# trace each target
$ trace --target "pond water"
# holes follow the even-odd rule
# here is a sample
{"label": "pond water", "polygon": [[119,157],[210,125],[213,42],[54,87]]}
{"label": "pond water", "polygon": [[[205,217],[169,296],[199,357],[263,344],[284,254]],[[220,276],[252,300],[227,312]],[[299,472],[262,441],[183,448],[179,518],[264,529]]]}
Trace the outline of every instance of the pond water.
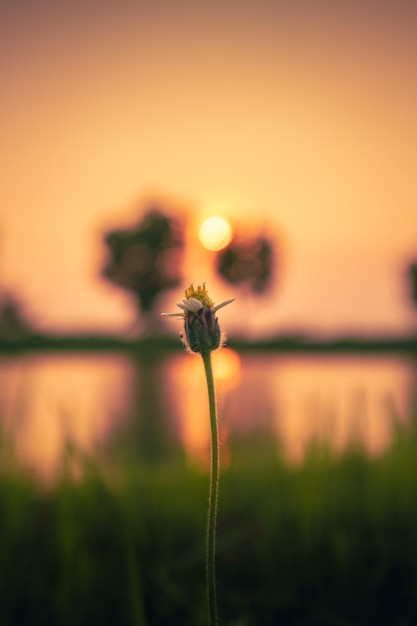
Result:
{"label": "pond water", "polygon": [[[209,452],[209,423],[203,371],[199,356],[180,353],[163,357],[149,356],[135,357],[123,354],[53,354],[47,353],[0,358],[0,427],[3,438],[3,454],[12,448],[13,456],[45,477],[54,477],[69,441],[89,455],[111,450],[121,450],[141,462],[159,462],[179,452],[192,462],[206,464]],[[289,463],[300,463],[312,442],[326,442],[336,451],[343,451],[352,441],[359,442],[370,455],[377,455],[388,447],[397,422],[406,424],[410,420],[416,396],[417,362],[404,357],[343,355],[318,356],[244,353],[240,356],[229,348],[213,354],[218,397],[223,464],[231,462],[233,442],[264,442],[282,454]]]}

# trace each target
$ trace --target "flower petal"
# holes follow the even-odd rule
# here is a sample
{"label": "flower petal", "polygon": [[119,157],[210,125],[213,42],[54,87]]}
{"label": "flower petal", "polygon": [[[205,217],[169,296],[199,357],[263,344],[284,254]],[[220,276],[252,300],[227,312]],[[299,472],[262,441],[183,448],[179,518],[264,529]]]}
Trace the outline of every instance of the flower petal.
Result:
{"label": "flower petal", "polygon": [[213,307],[213,312],[215,312],[221,308],[231,303],[237,299],[235,298],[231,298]]}
{"label": "flower petal", "polygon": [[197,313],[202,307],[203,309],[203,305],[201,301],[195,298],[191,297],[192,298],[184,299],[183,301],[183,305],[185,305],[180,307],[183,308],[194,313]]}
{"label": "flower petal", "polygon": [[203,308],[203,304],[199,299],[195,298],[191,297],[193,298],[189,298],[188,302],[193,311],[196,312]]}

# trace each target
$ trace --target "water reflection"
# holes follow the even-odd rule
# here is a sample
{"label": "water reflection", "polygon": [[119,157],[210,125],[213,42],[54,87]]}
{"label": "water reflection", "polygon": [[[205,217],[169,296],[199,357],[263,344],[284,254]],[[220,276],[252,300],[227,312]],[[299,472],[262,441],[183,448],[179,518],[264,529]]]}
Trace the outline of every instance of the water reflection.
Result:
{"label": "water reflection", "polygon": [[[171,359],[167,368],[165,380],[172,401],[171,408],[173,410],[180,439],[187,454],[194,460],[204,465],[208,464],[210,435],[209,426],[209,415],[207,397],[207,390],[201,358],[198,354],[183,354]],[[229,348],[224,348],[213,353],[213,369],[216,385],[218,410],[221,416],[219,423],[219,437],[221,441],[223,450],[227,439],[228,428],[224,417],[230,411],[229,402],[232,392],[240,387],[241,375],[241,360],[238,354]]]}
{"label": "water reflection", "polygon": [[[36,355],[0,359],[0,416],[3,434],[12,442],[17,457],[47,477],[53,476],[60,464],[67,440],[86,452],[117,449],[141,463],[158,463],[180,454],[195,462],[206,463],[209,449],[209,424],[206,391],[202,365],[199,357],[180,353],[166,358],[149,355],[134,358],[123,355]],[[380,453],[389,445],[395,420],[405,423],[410,414],[415,384],[414,364],[404,358],[361,358],[357,356],[316,356],[238,355],[228,348],[214,354],[214,366],[217,383],[223,457],[227,462],[229,442],[237,440],[255,441],[258,435],[267,436],[289,462],[300,463],[312,441],[327,441],[335,451],[341,451],[357,439],[371,455]]]}
{"label": "water reflection", "polygon": [[120,428],[119,425],[107,447],[118,448],[126,458],[128,455],[131,460],[141,459],[141,463],[152,465],[169,460],[178,455],[180,446],[176,425],[171,415],[171,403],[165,383],[166,373],[166,360],[158,354],[148,353],[142,355],[138,354],[129,358],[129,365],[132,375],[128,385],[123,388],[122,395],[128,402],[128,417]]}
{"label": "water reflection", "polygon": [[33,355],[0,360],[0,417],[2,421],[2,433],[8,441],[12,441],[14,451],[17,457],[47,477],[53,475],[59,465],[67,442],[71,442],[84,451],[91,452],[107,439],[114,428],[126,421],[129,415],[130,398],[126,391],[131,388],[134,371],[126,360],[112,355]]}
{"label": "water reflection", "polygon": [[300,462],[312,441],[328,442],[335,451],[344,451],[349,444],[359,442],[370,455],[379,454],[389,445],[396,420],[405,423],[412,412],[412,397],[415,381],[412,363],[398,358],[384,358],[348,356],[339,357],[330,356],[317,358],[283,358],[273,376],[275,382],[271,386],[274,396],[276,430],[287,459],[293,462]]}

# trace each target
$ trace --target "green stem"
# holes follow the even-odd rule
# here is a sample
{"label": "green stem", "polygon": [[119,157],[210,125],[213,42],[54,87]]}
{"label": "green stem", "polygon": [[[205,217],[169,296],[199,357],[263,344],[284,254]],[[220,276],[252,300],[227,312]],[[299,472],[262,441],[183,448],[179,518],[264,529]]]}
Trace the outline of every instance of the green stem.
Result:
{"label": "green stem", "polygon": [[216,523],[218,503],[219,475],[220,462],[219,457],[219,443],[215,392],[211,356],[211,351],[203,351],[202,355],[206,376],[208,392],[211,434],[211,465],[209,495],[207,528],[206,543],[206,563],[207,591],[209,626],[214,626],[218,624],[217,613],[216,582],[216,563],[215,552],[216,530]]}

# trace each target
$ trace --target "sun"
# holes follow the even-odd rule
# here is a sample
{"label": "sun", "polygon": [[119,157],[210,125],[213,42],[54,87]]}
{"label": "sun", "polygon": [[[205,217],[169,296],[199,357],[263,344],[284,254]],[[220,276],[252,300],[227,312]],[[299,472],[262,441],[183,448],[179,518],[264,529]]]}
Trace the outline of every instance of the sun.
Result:
{"label": "sun", "polygon": [[214,216],[205,220],[201,225],[199,229],[199,239],[202,245],[208,250],[217,251],[226,247],[231,241],[233,234],[231,224],[225,218],[218,216]]}

